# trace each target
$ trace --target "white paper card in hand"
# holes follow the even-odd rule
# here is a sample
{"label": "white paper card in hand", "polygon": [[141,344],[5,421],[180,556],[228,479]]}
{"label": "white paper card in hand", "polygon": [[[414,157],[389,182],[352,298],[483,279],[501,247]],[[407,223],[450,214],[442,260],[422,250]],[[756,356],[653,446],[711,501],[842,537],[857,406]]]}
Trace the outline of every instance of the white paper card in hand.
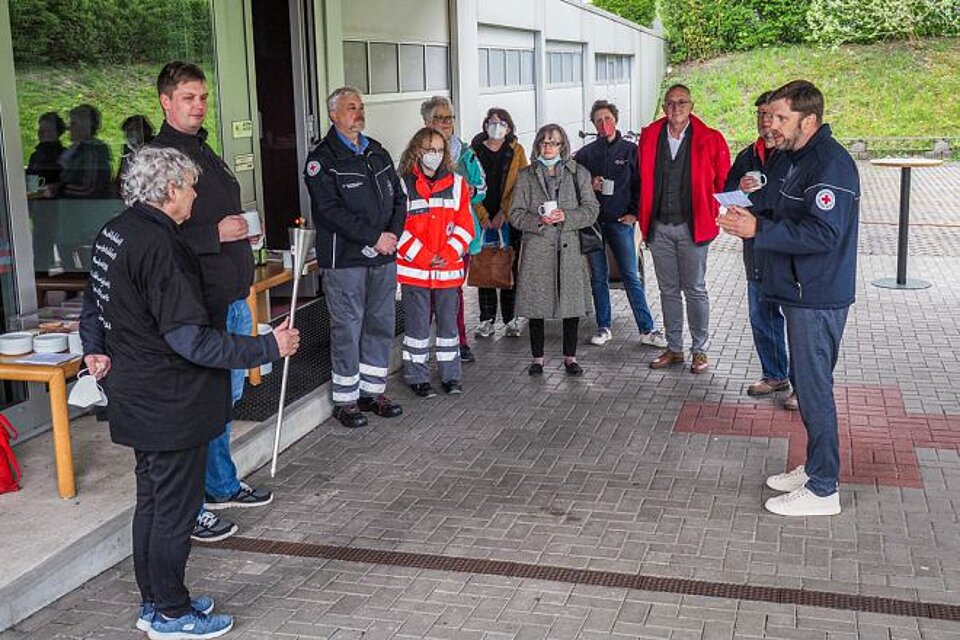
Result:
{"label": "white paper card in hand", "polygon": [[744,192],[739,190],[713,194],[715,198],[719,204],[725,207],[736,206],[747,208],[752,206],[752,203]]}

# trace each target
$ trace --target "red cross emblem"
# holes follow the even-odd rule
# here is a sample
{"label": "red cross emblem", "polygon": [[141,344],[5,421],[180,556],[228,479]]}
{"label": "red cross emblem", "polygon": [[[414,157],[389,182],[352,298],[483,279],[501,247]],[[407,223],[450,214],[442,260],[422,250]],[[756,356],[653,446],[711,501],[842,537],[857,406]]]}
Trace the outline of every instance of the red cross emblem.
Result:
{"label": "red cross emblem", "polygon": [[819,209],[826,211],[833,209],[835,205],[835,196],[831,189],[821,189],[817,194],[815,200]]}

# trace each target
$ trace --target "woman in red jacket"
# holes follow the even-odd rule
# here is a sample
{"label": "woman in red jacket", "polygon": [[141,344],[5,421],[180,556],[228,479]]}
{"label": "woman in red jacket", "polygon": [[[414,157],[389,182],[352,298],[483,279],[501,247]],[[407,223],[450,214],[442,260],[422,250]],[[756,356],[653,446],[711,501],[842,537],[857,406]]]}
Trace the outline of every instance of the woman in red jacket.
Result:
{"label": "woman in red jacket", "polygon": [[465,271],[463,258],[473,237],[473,221],[469,203],[470,192],[463,178],[454,172],[446,139],[438,132],[425,127],[415,134],[401,157],[399,171],[407,196],[407,216],[404,230],[397,245],[397,275],[401,286],[405,331],[402,353],[404,378],[418,396],[425,398],[437,396],[430,382],[429,362],[431,310],[436,319],[436,357],[444,391],[449,394],[461,394],[461,366],[457,323],[458,291],[464,281]]}

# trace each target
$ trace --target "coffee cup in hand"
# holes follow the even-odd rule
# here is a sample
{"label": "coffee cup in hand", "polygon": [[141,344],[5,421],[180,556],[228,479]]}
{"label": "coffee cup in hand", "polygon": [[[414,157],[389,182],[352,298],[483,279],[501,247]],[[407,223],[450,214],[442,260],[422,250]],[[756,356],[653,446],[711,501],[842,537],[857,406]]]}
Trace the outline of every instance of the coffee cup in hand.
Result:
{"label": "coffee cup in hand", "polygon": [[767,183],[767,179],[766,175],[762,172],[757,170],[758,171],[751,171],[746,173],[744,177],[750,178],[756,182],[757,186],[749,190],[750,193],[764,187]]}
{"label": "coffee cup in hand", "polygon": [[558,202],[554,200],[549,200],[541,204],[538,208],[538,212],[541,217],[548,217],[552,215],[554,211],[558,208]]}
{"label": "coffee cup in hand", "polygon": [[611,179],[604,178],[602,181],[601,190],[601,194],[606,196],[613,195],[615,187],[615,181]]}
{"label": "coffee cup in hand", "polygon": [[262,235],[262,227],[258,212],[255,210],[245,210],[241,215],[247,223],[248,231],[248,237],[258,236]]}

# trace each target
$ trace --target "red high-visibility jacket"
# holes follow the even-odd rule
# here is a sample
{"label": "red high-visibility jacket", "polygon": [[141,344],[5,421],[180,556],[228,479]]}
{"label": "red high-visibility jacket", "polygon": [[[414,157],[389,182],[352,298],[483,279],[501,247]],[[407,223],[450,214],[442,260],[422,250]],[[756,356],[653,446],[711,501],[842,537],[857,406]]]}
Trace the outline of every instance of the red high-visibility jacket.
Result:
{"label": "red high-visibility jacket", "polygon": [[[690,168],[692,207],[692,230],[694,243],[708,242],[720,234],[716,219],[719,212],[719,205],[712,194],[724,192],[725,180],[730,167],[730,157],[729,148],[722,134],[718,131],[709,127],[692,114],[687,135],[692,135],[690,151]],[[668,120],[664,117],[643,128],[638,146],[640,182],[640,199],[638,216],[644,240],[647,240],[654,206],[655,178],[655,165],[661,131]]]}
{"label": "red high-visibility jacket", "polygon": [[[473,220],[470,208],[470,191],[461,175],[442,170],[432,182],[415,165],[412,175],[402,177],[407,196],[407,215],[404,230],[397,245],[397,273],[399,283],[435,289],[460,287],[464,283],[465,271],[462,258],[473,238]],[[444,266],[431,266],[431,262],[437,255],[445,261]]]}

